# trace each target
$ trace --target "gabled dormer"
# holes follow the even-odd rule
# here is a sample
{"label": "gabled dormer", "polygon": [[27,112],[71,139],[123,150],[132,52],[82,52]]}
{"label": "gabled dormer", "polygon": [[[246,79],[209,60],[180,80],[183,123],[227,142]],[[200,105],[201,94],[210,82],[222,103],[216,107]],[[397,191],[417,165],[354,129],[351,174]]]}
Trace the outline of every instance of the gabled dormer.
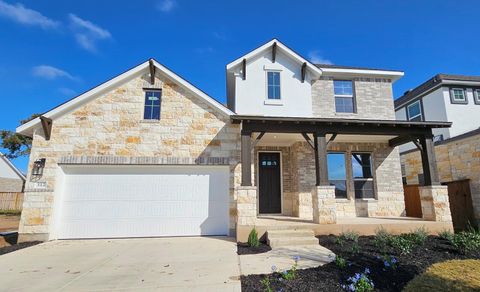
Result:
{"label": "gabled dormer", "polygon": [[274,39],[227,65],[227,97],[228,107],[237,114],[250,115],[312,117],[312,82],[320,77],[322,73],[320,69],[276,39]]}

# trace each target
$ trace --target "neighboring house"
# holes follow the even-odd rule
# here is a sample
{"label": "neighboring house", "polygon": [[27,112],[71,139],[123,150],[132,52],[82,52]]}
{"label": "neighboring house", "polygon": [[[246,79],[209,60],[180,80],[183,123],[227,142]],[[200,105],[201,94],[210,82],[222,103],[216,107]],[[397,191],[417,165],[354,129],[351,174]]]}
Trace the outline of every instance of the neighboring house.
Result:
{"label": "neighboring house", "polygon": [[395,121],[391,84],[404,75],[399,71],[312,64],[277,40],[273,40],[227,65],[227,108],[155,60],[149,60],[20,126],[16,132],[33,137],[24,207],[19,231],[21,240],[194,235],[235,235],[239,238],[256,224],[260,215],[273,214],[296,217],[313,223],[335,224],[338,218],[354,218],[358,216],[404,216],[404,204],[399,152],[397,146],[409,141],[411,135],[418,135],[426,146],[423,156],[428,186],[423,189],[425,200],[425,220],[449,222],[448,204],[436,202],[446,195],[445,188],[437,186],[436,168],[432,153],[432,128],[451,126],[449,122],[415,122]]}
{"label": "neighboring house", "polygon": [[[396,116],[398,120],[416,120],[420,121],[427,120],[448,121],[452,122],[452,128],[434,129],[436,155],[440,181],[445,184],[468,179],[472,202],[464,202],[465,208],[457,211],[465,216],[472,217],[469,213],[473,212],[478,225],[480,221],[480,93],[480,76],[473,76],[438,74],[417,87],[407,92],[395,101]],[[417,148],[412,144],[407,144],[400,147],[404,184],[423,184],[424,180],[420,154]],[[469,206],[473,205],[473,210],[469,210]]]}
{"label": "neighboring house", "polygon": [[2,153],[0,153],[0,192],[22,192],[25,182],[25,177]]}

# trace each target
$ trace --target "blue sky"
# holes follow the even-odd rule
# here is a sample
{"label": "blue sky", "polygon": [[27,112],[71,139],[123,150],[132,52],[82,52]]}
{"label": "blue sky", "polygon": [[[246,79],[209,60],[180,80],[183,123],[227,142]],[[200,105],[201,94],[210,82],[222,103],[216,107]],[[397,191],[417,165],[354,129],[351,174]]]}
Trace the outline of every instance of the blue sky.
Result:
{"label": "blue sky", "polygon": [[[341,65],[362,66],[404,70],[406,76],[394,85],[394,97],[439,73],[480,75],[480,41],[478,37],[480,2],[476,1],[277,1],[197,1],[175,0],[103,1],[21,1],[0,0],[0,129],[14,129],[20,120],[28,117],[33,113],[43,112],[74,96],[151,57],[155,58],[218,100],[225,101],[225,64],[275,37],[309,59]],[[26,169],[26,157],[13,161],[22,170]]]}

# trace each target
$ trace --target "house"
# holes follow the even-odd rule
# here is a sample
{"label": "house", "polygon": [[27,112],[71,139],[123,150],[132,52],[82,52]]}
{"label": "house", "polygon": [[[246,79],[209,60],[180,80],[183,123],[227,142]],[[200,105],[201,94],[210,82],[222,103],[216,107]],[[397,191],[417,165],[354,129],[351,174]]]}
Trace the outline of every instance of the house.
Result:
{"label": "house", "polygon": [[[438,74],[395,100],[396,119],[400,120],[421,121],[427,120],[446,121],[452,121],[452,127],[432,130],[435,136],[435,149],[440,181],[452,187],[461,184],[466,185],[457,197],[453,191],[450,196],[454,225],[459,227],[467,224],[478,225],[480,219],[480,151],[480,76],[470,76],[446,74]],[[419,152],[413,144],[407,144],[400,147],[404,184],[424,184],[423,171],[421,167],[421,160]]]}
{"label": "house", "polygon": [[403,76],[401,71],[313,64],[279,41],[274,39],[227,65],[227,106],[221,104],[163,65],[151,59],[76,97],[17,128],[18,133],[33,137],[24,207],[20,227],[20,240],[199,235],[236,235],[238,240],[244,239],[253,226],[259,226],[265,215],[278,215],[319,226],[334,225],[343,218],[386,216],[395,217],[405,215],[399,152],[396,146],[411,141],[412,136],[417,136],[426,147],[422,153],[426,185],[422,190],[426,219],[447,227],[451,220],[445,200],[446,188],[438,185],[434,155],[432,129],[450,127],[450,122],[417,122],[395,121],[391,84]]}
{"label": "house", "polygon": [[0,192],[9,193],[18,192],[22,192],[25,182],[25,178],[24,174],[15,167],[4,154],[0,153]]}

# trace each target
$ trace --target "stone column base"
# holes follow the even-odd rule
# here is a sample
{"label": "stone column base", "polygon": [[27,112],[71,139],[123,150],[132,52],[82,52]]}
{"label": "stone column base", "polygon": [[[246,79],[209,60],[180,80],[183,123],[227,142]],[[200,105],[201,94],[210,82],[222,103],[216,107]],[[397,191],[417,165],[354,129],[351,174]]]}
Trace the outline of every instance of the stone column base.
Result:
{"label": "stone column base", "polygon": [[312,191],[313,218],[313,223],[324,224],[335,224],[337,221],[336,211],[335,190],[335,186],[316,186]]}
{"label": "stone column base", "polygon": [[452,222],[449,203],[448,190],[448,186],[424,186],[419,188],[420,198],[421,202],[422,212],[423,219],[431,221],[444,222]]}
{"label": "stone column base", "polygon": [[257,217],[257,186],[237,186],[235,190],[237,201],[237,225],[255,225]]}

